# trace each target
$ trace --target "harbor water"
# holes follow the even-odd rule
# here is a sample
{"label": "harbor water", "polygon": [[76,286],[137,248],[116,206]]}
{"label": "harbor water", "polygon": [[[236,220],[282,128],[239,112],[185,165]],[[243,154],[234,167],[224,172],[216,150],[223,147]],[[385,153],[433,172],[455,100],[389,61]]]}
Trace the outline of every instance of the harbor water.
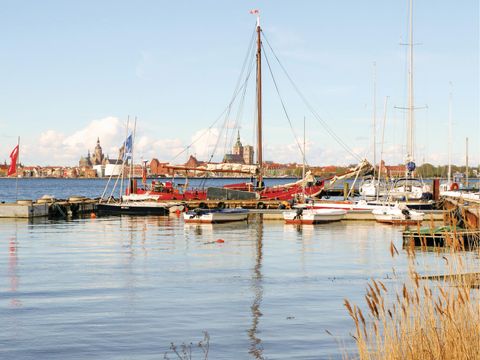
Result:
{"label": "harbor water", "polygon": [[[343,304],[344,299],[364,305],[365,288],[372,277],[391,285],[392,266],[399,274],[407,272],[407,253],[402,250],[401,229],[371,222],[341,222],[311,226],[284,225],[281,221],[263,221],[258,215],[247,222],[218,225],[186,225],[180,217],[173,215],[166,217],[89,217],[65,221],[0,219],[1,244],[0,253],[0,359],[163,359],[166,352],[171,359],[177,359],[170,349],[171,343],[178,345],[192,343],[193,359],[204,359],[196,345],[207,332],[210,337],[208,359],[340,359],[343,349],[354,350],[353,324]],[[45,193],[59,197],[68,194],[91,196],[85,189],[87,183],[91,191],[103,191],[104,181],[66,180],[47,179],[23,189],[22,197],[34,198]],[[391,240],[401,254],[394,258],[390,256]],[[425,254],[426,259],[437,255]]]}

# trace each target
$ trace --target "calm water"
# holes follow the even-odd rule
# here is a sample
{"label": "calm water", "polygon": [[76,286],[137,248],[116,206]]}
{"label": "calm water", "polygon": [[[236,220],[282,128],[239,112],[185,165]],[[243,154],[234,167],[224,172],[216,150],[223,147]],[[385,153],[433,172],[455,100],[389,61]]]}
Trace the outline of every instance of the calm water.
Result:
{"label": "calm water", "polygon": [[[308,359],[341,358],[339,340],[351,349],[352,322],[343,306],[344,297],[362,305],[366,284],[370,278],[382,279],[388,284],[393,265],[401,274],[406,268],[406,253],[392,260],[389,253],[390,239],[401,249],[401,233],[399,229],[368,222],[345,222],[303,227],[288,226],[279,221],[262,222],[257,217],[245,224],[188,226],[180,218],[172,217],[104,217],[55,222],[44,220],[34,222],[9,220],[0,221],[0,234],[3,240],[0,249],[0,359],[162,359],[171,342],[178,344],[201,341],[204,330],[210,334],[210,359]],[[59,197],[58,190],[81,194],[86,183],[93,189],[99,181],[80,181],[76,189],[74,181],[43,180],[42,193],[37,183],[25,195],[49,193]],[[200,352],[196,351],[192,359],[202,359]],[[326,335],[326,328],[337,337]]]}

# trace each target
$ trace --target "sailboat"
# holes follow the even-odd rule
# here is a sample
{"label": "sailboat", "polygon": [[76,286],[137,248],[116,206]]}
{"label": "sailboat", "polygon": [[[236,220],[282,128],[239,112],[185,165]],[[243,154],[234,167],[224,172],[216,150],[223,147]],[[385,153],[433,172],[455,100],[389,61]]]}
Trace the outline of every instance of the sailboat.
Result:
{"label": "sailboat", "polygon": [[[376,64],[374,61],[373,68],[373,111],[372,115],[373,119],[372,124],[373,132],[372,130],[373,144],[373,175],[370,175],[363,178],[361,183],[359,187],[359,192],[360,196],[364,199],[377,199],[386,196],[387,192],[387,185],[385,181],[381,181],[380,176],[377,178],[375,177],[376,155]],[[379,176],[380,174],[380,168],[379,170]]]}
{"label": "sailboat", "polygon": [[303,178],[292,183],[274,186],[265,186],[264,176],[262,118],[262,50],[260,18],[258,10],[251,10],[252,14],[256,15],[256,132],[256,161],[255,165],[231,164],[208,164],[202,167],[194,168],[189,168],[181,166],[166,166],[179,171],[193,170],[207,172],[221,172],[242,173],[251,177],[251,181],[226,185],[222,188],[192,189],[187,190],[176,188],[171,184],[167,186],[155,187],[158,183],[153,184],[150,188],[136,189],[136,194],[152,196],[159,200],[202,200],[209,199],[213,196],[215,200],[222,200],[241,199],[258,200],[259,207],[263,203],[259,200],[289,201],[299,197],[303,194],[308,197],[316,197],[324,190],[332,186],[338,180],[354,176],[360,173],[367,172],[371,169],[371,165],[366,161],[362,161],[357,167],[349,170],[344,174],[325,179],[319,180],[310,172],[306,172]]}
{"label": "sailboat", "polygon": [[[148,197],[143,199],[139,198],[131,198],[130,196],[136,186],[136,180],[131,178],[133,171],[133,147],[135,132],[128,134],[128,121],[127,124],[127,135],[123,147],[123,151],[121,151],[117,160],[117,164],[121,165],[121,170],[115,181],[111,194],[105,199],[104,197],[112,177],[111,175],[96,207],[97,211],[101,214],[110,215],[161,215],[159,216],[169,215],[171,206],[176,206],[178,209],[178,204],[173,204],[161,203]],[[127,195],[122,195],[125,169],[128,160],[130,160],[129,178],[127,191]],[[120,182],[120,195],[119,199],[115,199],[113,195],[119,182]],[[134,128],[136,128],[136,118]]]}
{"label": "sailboat", "polygon": [[454,177],[452,181],[451,161],[452,143],[452,91],[450,91],[449,100],[449,115],[448,138],[448,163],[447,178],[447,182],[440,184],[440,195],[443,196],[456,195],[452,192],[457,192],[460,188],[459,184]]}
{"label": "sailboat", "polygon": [[[283,218],[287,224],[313,224],[337,221],[341,220],[346,215],[347,211],[342,209],[323,209],[315,208],[313,202],[304,202],[308,199],[305,194],[305,187],[304,187],[301,199],[302,203],[297,205],[291,210],[283,212]],[[304,121],[304,130],[303,153],[303,167],[302,172],[304,178],[305,176],[305,138],[305,118]]]}
{"label": "sailboat", "polygon": [[[407,151],[405,163],[405,178],[400,178],[395,180],[388,192],[388,200],[395,202],[407,202],[410,208],[432,208],[436,204],[432,201],[433,195],[430,186],[424,183],[423,179],[414,178],[414,173],[416,166],[414,155],[414,112],[415,108],[414,101],[414,88],[413,65],[413,0],[409,1],[409,39],[408,43],[409,49],[408,64],[409,62],[408,81],[408,104],[406,108],[408,112],[407,127]],[[378,201],[369,203],[380,203]],[[415,205],[410,203],[415,201]]]}

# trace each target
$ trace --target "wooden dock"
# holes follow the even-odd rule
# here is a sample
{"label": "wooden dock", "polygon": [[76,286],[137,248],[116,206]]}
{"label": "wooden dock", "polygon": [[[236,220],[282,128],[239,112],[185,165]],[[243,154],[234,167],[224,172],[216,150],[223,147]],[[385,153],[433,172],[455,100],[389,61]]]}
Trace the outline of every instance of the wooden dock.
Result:
{"label": "wooden dock", "polygon": [[[0,218],[30,218],[47,217],[51,219],[65,219],[95,212],[98,200],[86,198],[78,196],[74,196],[64,200],[50,199],[40,199],[36,201],[28,200],[20,200],[15,203],[8,203],[0,204]],[[221,207],[232,208],[241,207],[249,210],[251,214],[261,214],[264,220],[283,220],[283,211],[288,210],[290,204],[286,202],[270,200],[254,200],[200,201],[194,201],[182,202],[187,209],[202,208],[214,208]],[[373,221],[375,220],[370,210],[348,212],[343,220],[364,220]],[[426,214],[425,221],[439,221],[443,220],[444,214],[443,210],[423,210]]]}

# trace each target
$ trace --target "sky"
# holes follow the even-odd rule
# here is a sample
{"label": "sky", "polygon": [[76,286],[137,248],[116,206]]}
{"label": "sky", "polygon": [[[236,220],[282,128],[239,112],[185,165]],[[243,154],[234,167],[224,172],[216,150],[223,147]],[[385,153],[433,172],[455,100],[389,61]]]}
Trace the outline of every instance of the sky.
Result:
{"label": "sky", "polygon": [[[263,126],[264,160],[302,163],[301,149],[305,143],[307,163],[311,165],[345,165],[357,162],[360,156],[373,161],[373,114],[376,113],[376,159],[396,164],[405,160],[406,112],[400,108],[407,106],[407,47],[403,45],[408,39],[408,4],[406,0],[371,0],[227,1],[95,0],[67,1],[3,0],[0,28],[0,161],[6,160],[20,136],[21,162],[28,165],[77,165],[80,157],[93,150],[99,137],[104,153],[115,159],[126,133],[127,122],[132,126],[136,117],[135,158],[183,163],[191,154],[202,160],[220,161],[235,139],[238,124],[243,144],[255,145],[254,74],[250,77],[244,97],[237,97],[227,117],[221,115],[231,101],[255,26],[255,18],[248,10],[260,9],[263,33],[296,87],[331,131],[327,130],[301,99],[263,39],[263,43],[281,98],[278,94],[266,63],[263,59]],[[451,96],[452,142],[452,163],[465,164],[466,137],[469,137],[469,165],[477,166],[480,162],[479,75],[479,0],[414,0],[414,75],[415,121],[415,157],[417,163],[447,164],[449,151],[449,100]],[[336,142],[329,132],[334,133],[346,147]]]}

